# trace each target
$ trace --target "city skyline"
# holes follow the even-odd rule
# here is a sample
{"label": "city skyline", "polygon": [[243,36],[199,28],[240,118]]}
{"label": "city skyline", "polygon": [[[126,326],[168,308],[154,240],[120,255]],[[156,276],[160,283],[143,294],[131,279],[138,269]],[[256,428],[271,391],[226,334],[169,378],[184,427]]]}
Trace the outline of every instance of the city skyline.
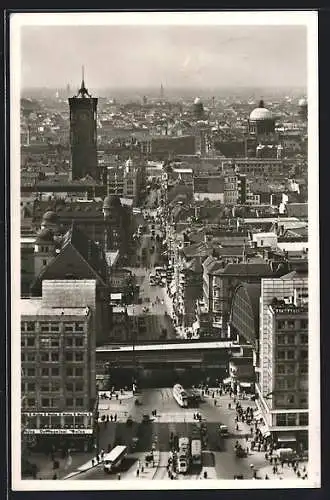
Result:
{"label": "city skyline", "polygon": [[[135,88],[159,88],[161,83],[168,88],[204,89],[230,87],[236,88],[247,87],[267,88],[274,87],[287,87],[303,88],[307,86],[307,31],[305,26],[172,26],[24,26],[21,31],[21,86],[25,88],[50,87],[61,88],[68,83],[74,88],[79,85],[81,78],[81,65],[85,66],[86,82],[89,88],[130,88],[133,81]],[[161,53],[161,57],[154,56]]]}

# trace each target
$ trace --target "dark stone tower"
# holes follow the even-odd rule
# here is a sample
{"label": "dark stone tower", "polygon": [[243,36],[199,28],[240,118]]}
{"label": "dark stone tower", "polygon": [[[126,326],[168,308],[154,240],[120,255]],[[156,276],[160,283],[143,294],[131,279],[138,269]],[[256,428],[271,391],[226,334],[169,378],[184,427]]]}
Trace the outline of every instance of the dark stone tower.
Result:
{"label": "dark stone tower", "polygon": [[91,96],[85,86],[84,77],[83,73],[81,86],[77,95],[68,99],[70,110],[70,135],[71,157],[71,172],[72,180],[80,179],[88,175],[92,176],[95,180],[100,178],[97,162],[97,136],[96,121],[97,105],[98,99]]}

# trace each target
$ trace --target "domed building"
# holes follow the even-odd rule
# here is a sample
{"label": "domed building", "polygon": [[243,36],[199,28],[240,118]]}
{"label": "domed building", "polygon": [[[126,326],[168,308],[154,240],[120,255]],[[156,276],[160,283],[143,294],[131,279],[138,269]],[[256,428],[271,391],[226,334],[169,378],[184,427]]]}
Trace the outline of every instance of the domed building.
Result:
{"label": "domed building", "polygon": [[201,119],[204,117],[204,107],[202,102],[200,98],[198,97],[196,97],[193,104],[193,113],[196,119],[200,120]]}
{"label": "domed building", "polygon": [[54,211],[49,210],[43,215],[41,225],[41,229],[53,229],[53,230],[57,229],[59,221],[58,216]]}
{"label": "domed building", "polygon": [[265,108],[263,99],[259,103],[258,107],[253,110],[250,115],[248,120],[249,134],[257,137],[259,136],[270,135],[275,133],[275,119],[272,114],[271,111]]}
{"label": "domed building", "polygon": [[38,276],[42,270],[46,267],[56,254],[55,253],[55,244],[54,235],[53,230],[49,228],[43,227],[37,234],[35,242],[34,251],[34,270],[35,276]]}

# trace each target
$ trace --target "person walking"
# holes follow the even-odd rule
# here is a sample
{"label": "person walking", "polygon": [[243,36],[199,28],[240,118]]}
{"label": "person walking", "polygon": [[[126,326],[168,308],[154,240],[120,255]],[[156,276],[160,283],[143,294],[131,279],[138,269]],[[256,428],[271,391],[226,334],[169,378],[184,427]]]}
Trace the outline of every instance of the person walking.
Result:
{"label": "person walking", "polygon": [[117,480],[120,480],[121,478],[121,476],[120,471],[117,475]]}

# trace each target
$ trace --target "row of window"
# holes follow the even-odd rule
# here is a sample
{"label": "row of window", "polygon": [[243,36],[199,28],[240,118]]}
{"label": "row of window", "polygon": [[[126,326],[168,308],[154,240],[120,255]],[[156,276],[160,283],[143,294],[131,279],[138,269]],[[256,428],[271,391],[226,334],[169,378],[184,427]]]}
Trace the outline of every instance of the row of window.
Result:
{"label": "row of window", "polygon": [[[275,392],[275,398],[276,402],[275,403],[277,407],[287,406],[290,407],[294,406],[295,407],[299,407],[302,405],[307,404],[304,402],[306,397],[307,399],[307,393],[299,394],[297,392],[293,393],[285,393],[281,394],[277,392]],[[295,390],[294,387],[293,390]]]}
{"label": "row of window", "polygon": [[303,378],[294,377],[292,378],[277,378],[276,381],[276,388],[281,390],[296,389],[304,390],[306,385],[306,380]]}
{"label": "row of window", "polygon": [[[64,345],[68,347],[83,347],[85,343],[84,337],[81,336],[77,337],[66,337],[64,340]],[[40,347],[60,347],[60,338],[40,337],[39,341]],[[21,336],[21,347],[36,347],[36,338],[33,336],[26,336],[28,337]]]}
{"label": "row of window", "polygon": [[282,330],[293,329],[298,330],[302,329],[304,330],[308,329],[308,319],[300,319],[298,320],[277,320],[276,324],[277,330]]}
{"label": "row of window", "polygon": [[[85,327],[85,323],[77,322],[63,322],[65,332],[79,333],[84,332]],[[57,322],[45,322],[39,321],[39,327],[41,332],[60,332],[61,323]],[[37,322],[31,321],[21,321],[21,332],[34,332],[37,328]]]}
{"label": "row of window", "polygon": [[[74,362],[84,362],[84,352],[74,351],[75,352],[67,351],[64,356],[65,361]],[[58,352],[49,352],[45,353],[39,353],[39,360],[42,362],[59,362],[60,356]],[[21,361],[24,362],[24,361],[31,362],[31,361],[35,362],[37,357],[35,353],[21,353]]]}
{"label": "row of window", "polygon": [[[40,392],[54,392],[59,391],[62,385],[59,381],[54,380],[49,382],[41,382],[40,386]],[[84,381],[76,381],[74,382],[68,382],[64,385],[67,392],[82,392],[84,389]],[[21,390],[23,394],[31,394],[37,390],[37,384],[34,382],[23,383],[21,385]]]}
{"label": "row of window", "polygon": [[280,414],[276,415],[276,425],[279,426],[294,426],[298,425],[307,426],[308,424],[308,413],[294,414],[295,413],[291,414]]}
{"label": "row of window", "polygon": [[[74,408],[83,407],[84,405],[84,398],[67,398],[65,401],[66,408]],[[58,400],[53,398],[46,398],[42,397],[40,406],[43,408],[57,408],[58,406]],[[30,397],[25,400],[25,408],[33,408],[37,406],[37,402],[36,398]]]}
{"label": "row of window", "polygon": [[299,360],[306,361],[308,358],[308,350],[306,349],[293,350],[278,349],[276,355],[278,360]]}
{"label": "row of window", "polygon": [[[43,377],[50,376],[60,376],[60,371],[58,367],[43,367],[39,370],[33,367],[29,368],[22,368],[22,377],[34,377],[39,375]],[[84,373],[84,369],[79,367],[66,367],[66,377],[82,377]]]}
{"label": "row of window", "polygon": [[[84,425],[85,419],[87,417],[81,416],[72,416],[68,415],[58,416],[45,416],[39,415],[39,425],[38,420],[36,416],[32,417],[27,417],[26,422],[29,428],[38,428],[40,425],[40,428],[58,428],[62,427],[62,422],[64,426],[72,426],[79,427]],[[92,421],[89,416],[89,420],[88,424],[91,425]]]}
{"label": "row of window", "polygon": [[295,345],[300,340],[300,344],[304,344],[304,345],[308,344],[308,334],[304,334],[297,335],[299,334],[277,334],[276,337],[276,341],[278,345]]}
{"label": "row of window", "polygon": [[[308,365],[307,363],[303,364],[299,364],[299,367],[297,367],[297,365],[293,363],[287,363],[285,364],[277,364],[276,367],[276,374],[281,375],[294,375],[292,374],[307,375],[308,373]],[[299,368],[299,374],[298,372],[298,368]]]}

